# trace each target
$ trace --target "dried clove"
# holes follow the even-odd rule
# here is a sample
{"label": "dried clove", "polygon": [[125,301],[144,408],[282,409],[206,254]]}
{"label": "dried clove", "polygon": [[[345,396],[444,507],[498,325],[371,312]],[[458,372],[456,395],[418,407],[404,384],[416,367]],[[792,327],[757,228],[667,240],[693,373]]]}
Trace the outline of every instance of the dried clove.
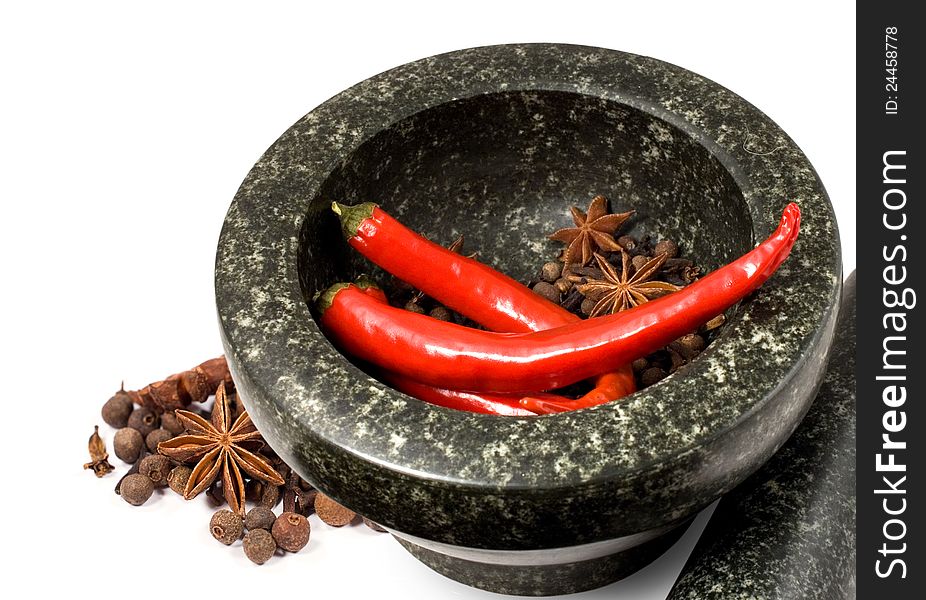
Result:
{"label": "dried clove", "polygon": [[204,362],[189,370],[172,375],[161,381],[155,382],[139,390],[127,392],[135,403],[159,413],[187,406],[193,402],[202,402],[215,393],[221,383],[225,383],[229,390],[233,384],[225,357],[221,356]]}
{"label": "dried clove", "polygon": [[90,437],[88,443],[88,448],[91,462],[84,464],[84,469],[92,469],[94,473],[98,478],[104,476],[115,469],[108,461],[108,454],[104,443],[98,432],[98,426],[94,426],[94,432]]}

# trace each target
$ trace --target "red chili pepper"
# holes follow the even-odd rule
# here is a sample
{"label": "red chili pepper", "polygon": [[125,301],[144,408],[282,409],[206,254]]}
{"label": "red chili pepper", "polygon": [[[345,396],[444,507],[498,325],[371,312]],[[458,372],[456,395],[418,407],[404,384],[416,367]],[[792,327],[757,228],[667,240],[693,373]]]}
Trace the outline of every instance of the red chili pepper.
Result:
{"label": "red chili pepper", "polygon": [[[533,416],[540,413],[553,412],[544,408],[535,412],[522,403],[527,400],[548,404],[557,407],[566,405],[574,400],[566,397],[550,394],[536,394],[529,398],[524,398],[520,395],[513,395],[469,392],[439,388],[420,383],[411,378],[386,371],[380,371],[379,377],[397,390],[420,400],[443,407],[480,413],[508,416]],[[370,280],[362,277],[355,283],[361,291],[383,303],[388,303],[385,293]],[[556,408],[556,412],[562,412]]]}
{"label": "red chili pepper", "polygon": [[[525,407],[521,404],[522,396],[483,392],[478,393],[444,389],[420,383],[410,378],[384,371],[380,376],[392,387],[408,395],[439,406],[461,410],[466,410],[479,413],[509,416],[536,416],[537,412]],[[570,400],[561,396],[541,394],[536,402],[550,402],[557,406],[562,406]]]}
{"label": "red chili pepper", "polygon": [[796,204],[787,205],[777,230],[755,249],[678,292],[651,301],[627,311],[538,332],[517,334],[486,332],[436,320],[383,304],[348,284],[336,284],[320,296],[318,305],[322,325],[336,344],[349,353],[384,368],[434,386],[471,391],[530,392],[557,388],[588,378],[604,370],[613,369],[661,347],[727,309],[764,283],[788,255],[799,233],[800,213]]}
{"label": "red chili pepper", "polygon": [[[579,317],[537,294],[515,280],[474,259],[458,254],[419,235],[396,220],[374,203],[364,203],[347,207],[336,202],[331,207],[339,216],[343,231],[350,245],[380,267],[461,314],[494,331],[519,333],[545,330],[580,321]],[[629,364],[620,366],[609,376],[596,378],[596,388],[577,401],[602,403],[616,399],[637,391],[633,372]],[[568,398],[560,397],[566,403]]]}

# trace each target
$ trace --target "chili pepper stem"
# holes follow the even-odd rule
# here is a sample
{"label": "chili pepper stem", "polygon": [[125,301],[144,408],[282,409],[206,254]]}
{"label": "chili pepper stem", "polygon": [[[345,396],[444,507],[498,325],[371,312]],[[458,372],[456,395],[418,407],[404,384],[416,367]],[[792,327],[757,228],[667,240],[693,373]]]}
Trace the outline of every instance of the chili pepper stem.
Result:
{"label": "chili pepper stem", "polygon": [[337,293],[351,284],[347,282],[336,282],[322,292],[317,293],[312,297],[320,316],[324,315],[325,311],[330,307]]}
{"label": "chili pepper stem", "polygon": [[367,219],[372,217],[374,209],[378,206],[374,203],[366,202],[351,206],[338,203],[339,202],[335,201],[330,205],[333,212],[338,215],[345,239],[353,237],[357,232],[362,222]]}

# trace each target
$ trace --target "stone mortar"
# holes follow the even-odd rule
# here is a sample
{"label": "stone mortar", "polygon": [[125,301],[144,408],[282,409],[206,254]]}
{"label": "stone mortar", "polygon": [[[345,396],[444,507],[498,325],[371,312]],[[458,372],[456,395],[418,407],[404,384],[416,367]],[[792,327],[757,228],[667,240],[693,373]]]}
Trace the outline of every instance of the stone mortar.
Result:
{"label": "stone mortar", "polygon": [[[421,560],[444,574],[474,586],[507,593],[548,594],[579,591],[622,577],[654,559],[695,513],[760,467],[796,428],[821,382],[832,339],[841,282],[838,230],[826,192],[804,154],[775,123],[739,96],[696,74],[658,60],[599,48],[544,43],[474,48],[423,59],[374,76],[333,97],[294,124],[263,155],[244,180],[228,212],[217,249],[216,294],[224,346],[240,395],[267,442],[301,475],[333,498],[388,528]],[[676,239],[689,257],[711,270],[737,257],[772,232],[787,201],[798,200],[803,211],[802,232],[789,260],[753,297],[730,310],[724,330],[702,355],[671,377],[618,403],[553,416],[516,418],[479,415],[432,406],[391,390],[339,353],[320,331],[309,308],[312,294],[332,283],[365,273],[385,277],[345,244],[329,202],[376,201],[404,223],[443,244],[465,233],[468,249],[492,266],[525,282],[558,248],[544,236],[569,222],[568,206],[585,206],[599,192],[611,198],[612,209],[638,211],[626,231]]]}

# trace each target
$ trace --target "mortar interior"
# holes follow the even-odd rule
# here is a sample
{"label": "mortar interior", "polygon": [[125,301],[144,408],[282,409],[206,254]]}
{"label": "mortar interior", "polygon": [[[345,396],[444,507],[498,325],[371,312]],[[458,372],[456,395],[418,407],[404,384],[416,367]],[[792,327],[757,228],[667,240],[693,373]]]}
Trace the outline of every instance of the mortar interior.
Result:
{"label": "mortar interior", "polygon": [[752,224],[742,193],[727,169],[696,139],[654,115],[615,101],[571,92],[535,90],[486,94],[443,103],[398,121],[361,144],[334,167],[311,202],[301,230],[298,269],[303,296],[309,303],[313,294],[336,281],[352,280],[364,272],[385,285],[389,277],[344,242],[335,217],[328,208],[332,200],[351,204],[373,200],[412,229],[446,246],[462,233],[466,238],[465,252],[478,252],[478,259],[524,283],[534,277],[542,263],[555,257],[562,245],[545,237],[560,227],[571,226],[570,206],[585,208],[592,197],[601,193],[610,199],[612,212],[637,211],[619,232],[676,240],[684,255],[709,271],[734,259],[753,246]]}

